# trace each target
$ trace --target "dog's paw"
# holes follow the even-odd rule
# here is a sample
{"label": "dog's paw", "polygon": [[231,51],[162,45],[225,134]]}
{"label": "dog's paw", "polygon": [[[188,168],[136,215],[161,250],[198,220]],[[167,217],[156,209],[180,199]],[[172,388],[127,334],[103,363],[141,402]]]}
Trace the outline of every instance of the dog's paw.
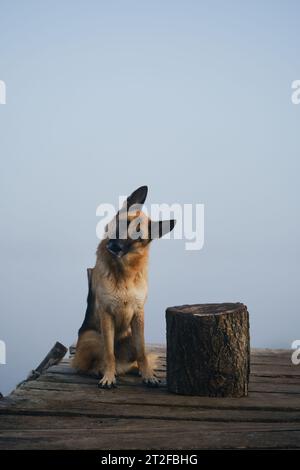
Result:
{"label": "dog's paw", "polygon": [[116,383],[116,378],[114,374],[105,374],[101,380],[99,381],[98,386],[100,388],[107,389],[116,388],[117,384]]}
{"label": "dog's paw", "polygon": [[143,376],[143,383],[149,387],[150,387],[154,388],[159,387],[160,381],[154,374],[152,375]]}

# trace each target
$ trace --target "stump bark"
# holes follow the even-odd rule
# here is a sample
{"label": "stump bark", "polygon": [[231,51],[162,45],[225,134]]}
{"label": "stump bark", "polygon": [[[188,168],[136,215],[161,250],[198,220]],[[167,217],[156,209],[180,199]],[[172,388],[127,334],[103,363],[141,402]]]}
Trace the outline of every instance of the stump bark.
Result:
{"label": "stump bark", "polygon": [[224,303],[222,304],[205,304],[171,307],[166,310],[167,336],[167,386],[169,391],[177,394],[223,397],[238,397],[247,396],[250,367],[249,315],[246,306],[241,303]]}

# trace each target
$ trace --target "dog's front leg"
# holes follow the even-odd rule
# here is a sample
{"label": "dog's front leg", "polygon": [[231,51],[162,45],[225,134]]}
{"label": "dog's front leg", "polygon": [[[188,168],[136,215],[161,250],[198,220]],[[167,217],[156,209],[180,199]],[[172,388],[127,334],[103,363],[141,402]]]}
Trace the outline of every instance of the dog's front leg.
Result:
{"label": "dog's front leg", "polygon": [[114,349],[114,343],[115,329],[114,320],[112,316],[106,312],[102,312],[100,317],[101,319],[101,330],[103,345],[104,373],[102,378],[99,383],[99,387],[104,388],[110,388],[116,386],[116,371]]}
{"label": "dog's front leg", "polygon": [[144,383],[151,387],[156,387],[159,385],[159,381],[156,377],[147,357],[145,350],[144,329],[144,312],[139,310],[134,316],[131,324],[132,334],[134,345],[136,349],[138,366]]}

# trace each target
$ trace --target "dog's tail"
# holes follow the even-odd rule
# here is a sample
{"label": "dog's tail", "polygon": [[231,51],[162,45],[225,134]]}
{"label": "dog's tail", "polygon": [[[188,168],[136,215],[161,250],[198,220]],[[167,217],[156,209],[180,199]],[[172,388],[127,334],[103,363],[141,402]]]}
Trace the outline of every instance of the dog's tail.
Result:
{"label": "dog's tail", "polygon": [[[140,375],[139,372],[137,361],[130,362],[120,361],[117,360],[116,367],[117,376],[118,375],[124,375],[127,373],[133,375]],[[147,356],[148,361],[151,368],[155,370],[157,366],[158,360],[158,355],[155,353],[148,353]]]}

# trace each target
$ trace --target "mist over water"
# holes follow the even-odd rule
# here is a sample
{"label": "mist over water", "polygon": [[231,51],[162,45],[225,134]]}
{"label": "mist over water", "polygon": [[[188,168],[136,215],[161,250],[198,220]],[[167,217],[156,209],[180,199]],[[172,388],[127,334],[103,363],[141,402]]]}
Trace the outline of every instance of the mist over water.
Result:
{"label": "mist over water", "polygon": [[0,192],[1,199],[0,262],[1,288],[0,339],[6,342],[7,365],[0,365],[0,391],[5,395],[36,366],[57,340],[68,346],[74,341],[84,315],[87,291],[86,268],[94,265],[98,240],[96,236],[96,208],[102,203],[117,204],[119,195],[128,194],[140,185],[149,185],[148,203],[205,204],[205,242],[201,251],[186,251],[184,240],[161,240],[153,242],[150,255],[149,296],[146,306],[146,338],[148,342],[165,342],[165,309],[169,306],[190,303],[240,301],[247,304],[250,314],[251,340],[254,347],[290,348],[292,342],[300,337],[300,323],[298,311],[299,249],[299,142],[300,106],[291,102],[291,85],[300,75],[298,50],[300,7],[297,1],[207,2],[88,2],[61,2],[16,1],[1,3],[0,58],[0,79],[6,83],[6,105],[0,105]]}

